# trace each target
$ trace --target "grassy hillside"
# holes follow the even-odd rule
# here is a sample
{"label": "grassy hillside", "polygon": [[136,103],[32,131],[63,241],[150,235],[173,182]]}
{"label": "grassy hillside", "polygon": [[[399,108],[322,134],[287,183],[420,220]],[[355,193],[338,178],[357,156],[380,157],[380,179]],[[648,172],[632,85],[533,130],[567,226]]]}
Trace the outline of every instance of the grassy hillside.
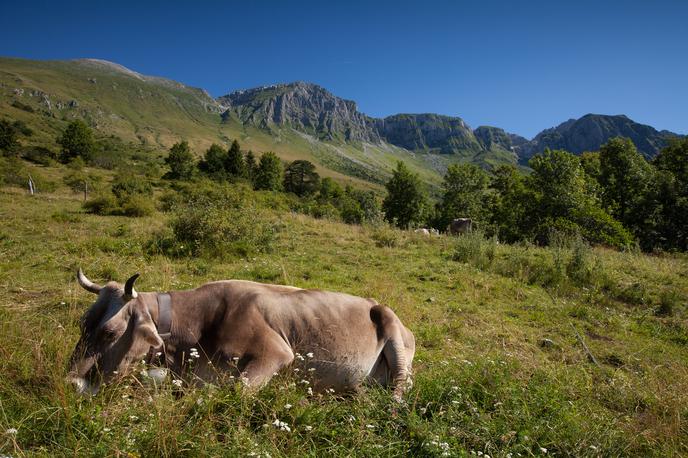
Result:
{"label": "grassy hillside", "polygon": [[[0,299],[0,454],[16,456],[110,455],[139,456],[466,456],[481,453],[497,456],[675,456],[688,454],[688,259],[684,256],[653,256],[596,249],[565,240],[551,248],[500,245],[478,238],[427,237],[390,228],[349,226],[279,210],[279,195],[252,192],[248,197],[261,211],[260,218],[278,230],[271,251],[245,256],[200,257],[164,255],[150,247],[167,226],[170,215],[158,212],[146,218],[102,217],[83,213],[80,198],[59,184],[53,192],[31,197],[19,188],[0,187],[0,288],[5,292]],[[232,384],[175,391],[172,386],[152,387],[137,371],[105,388],[96,398],[79,399],[64,380],[66,363],[79,334],[78,319],[94,299],[73,280],[78,265],[96,282],[112,278],[122,281],[136,271],[142,274],[137,286],[141,291],[191,288],[213,279],[237,278],[341,291],[373,298],[392,307],[416,337],[415,383],[401,406],[394,403],[388,391],[372,388],[359,396],[310,395],[295,370],[281,375],[255,396]],[[27,166],[46,180],[59,183],[66,169]],[[581,340],[599,363],[592,364]],[[243,209],[227,218],[241,220]],[[109,179],[109,172],[92,171]]]}
{"label": "grassy hillside", "polygon": [[116,136],[133,148],[139,147],[164,155],[173,143],[186,139],[199,157],[213,143],[227,144],[238,138],[245,149],[251,149],[255,152],[274,151],[284,160],[307,159],[317,164],[322,175],[356,183],[360,186],[378,188],[389,176],[397,160],[402,159],[430,185],[435,186],[440,180],[439,170],[447,168],[443,161],[390,146],[330,143],[287,129],[269,132],[243,124],[233,115],[223,122],[218,104],[202,90],[188,87],[173,81],[139,75],[109,63],[86,61],[34,61],[0,57],[0,117],[23,121],[34,130],[34,135],[23,143],[57,149],[55,139],[71,119],[84,119],[103,137]]}

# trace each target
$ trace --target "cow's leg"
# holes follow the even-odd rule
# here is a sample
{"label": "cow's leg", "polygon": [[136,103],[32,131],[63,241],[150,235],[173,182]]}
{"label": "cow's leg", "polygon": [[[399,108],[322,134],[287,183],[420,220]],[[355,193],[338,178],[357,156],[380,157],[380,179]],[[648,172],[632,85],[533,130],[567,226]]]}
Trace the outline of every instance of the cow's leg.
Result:
{"label": "cow's leg", "polygon": [[294,355],[291,349],[277,333],[260,338],[253,348],[260,350],[252,354],[250,359],[243,368],[241,375],[242,381],[248,386],[252,388],[259,388],[266,384],[273,376],[277,372],[284,367],[290,364],[294,360]]}

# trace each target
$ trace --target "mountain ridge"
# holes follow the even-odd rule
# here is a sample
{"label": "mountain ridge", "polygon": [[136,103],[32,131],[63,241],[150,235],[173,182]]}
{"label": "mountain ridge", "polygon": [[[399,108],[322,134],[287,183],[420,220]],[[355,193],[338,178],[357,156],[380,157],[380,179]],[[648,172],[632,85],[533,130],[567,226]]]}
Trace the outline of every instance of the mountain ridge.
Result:
{"label": "mountain ridge", "polygon": [[274,151],[285,160],[306,159],[313,161],[323,173],[340,174],[379,184],[389,176],[397,160],[407,161],[426,181],[437,184],[451,163],[470,162],[488,168],[501,164],[526,165],[528,159],[545,148],[562,148],[577,152],[596,150],[611,136],[629,135],[646,157],[652,157],[673,133],[634,122],[626,116],[586,115],[544,130],[530,140],[497,127],[483,125],[473,129],[460,117],[431,113],[400,113],[377,119],[359,111],[355,101],[338,97],[317,84],[301,81],[238,90],[216,98],[203,89],[158,76],[147,76],[116,63],[100,59],[78,59],[66,61],[43,61],[0,57],[0,114],[27,122],[36,132],[31,141],[37,145],[54,147],[54,139],[71,119],[83,119],[104,136],[116,135],[126,142],[164,149],[185,138],[199,154],[213,143],[229,144],[234,138],[253,151]]}

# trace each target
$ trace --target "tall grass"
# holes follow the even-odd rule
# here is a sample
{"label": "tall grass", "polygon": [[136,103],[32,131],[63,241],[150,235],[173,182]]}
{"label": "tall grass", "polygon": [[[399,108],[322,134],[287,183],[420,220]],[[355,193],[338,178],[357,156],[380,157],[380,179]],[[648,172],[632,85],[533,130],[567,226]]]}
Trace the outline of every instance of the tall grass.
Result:
{"label": "tall grass", "polygon": [[[688,330],[686,310],[688,295],[688,259],[677,255],[654,256],[589,247],[577,239],[564,239],[548,248],[526,245],[503,245],[474,233],[464,237],[428,237],[386,227],[358,227],[292,213],[280,197],[233,189],[236,199],[220,208],[194,213],[189,238],[177,239],[172,226],[180,210],[193,202],[187,192],[176,191],[164,206],[168,211],[138,218],[85,214],[79,197],[65,187],[54,194],[30,197],[16,187],[0,188],[0,288],[0,454],[15,456],[113,455],[126,456],[442,456],[544,456],[679,456],[688,454]],[[95,398],[79,398],[64,380],[68,358],[79,333],[78,319],[95,297],[76,286],[73,273],[79,265],[96,281],[123,280],[135,272],[142,272],[137,288],[144,292],[192,288],[211,280],[238,278],[333,290],[374,298],[392,308],[417,337],[414,385],[399,406],[387,390],[371,386],[354,395],[310,394],[298,366],[288,368],[258,393],[248,393],[230,380],[207,387],[152,385],[139,369],[106,387]],[[188,240],[204,240],[198,220],[232,237],[207,239],[218,248],[182,251]],[[276,228],[267,244],[251,240],[251,227]],[[589,362],[571,324],[600,363],[599,367]],[[61,184],[62,169],[45,168],[45,177]],[[230,244],[249,236],[250,252],[234,249]],[[153,249],[151,240],[170,244],[171,249]]]}

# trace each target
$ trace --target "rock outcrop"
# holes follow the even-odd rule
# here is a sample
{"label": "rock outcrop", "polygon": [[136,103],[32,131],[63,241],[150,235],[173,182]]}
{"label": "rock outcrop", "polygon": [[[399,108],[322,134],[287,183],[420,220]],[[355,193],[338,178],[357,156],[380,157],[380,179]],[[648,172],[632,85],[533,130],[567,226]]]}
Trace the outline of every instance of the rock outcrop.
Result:
{"label": "rock outcrop", "polygon": [[381,140],[375,128],[373,119],[359,112],[355,102],[337,97],[318,85],[302,82],[295,82],[251,89],[243,91],[237,91],[217,99],[220,104],[226,107],[225,117],[234,112],[242,123],[254,125],[268,129],[274,126],[289,126],[299,131],[304,132],[325,140],[362,141],[376,143]]}
{"label": "rock outcrop", "polygon": [[399,114],[376,120],[376,127],[381,137],[391,144],[411,150],[421,150],[443,154],[450,154],[460,152],[469,152],[476,153],[480,151],[481,147],[469,126],[461,118],[432,114]]}

